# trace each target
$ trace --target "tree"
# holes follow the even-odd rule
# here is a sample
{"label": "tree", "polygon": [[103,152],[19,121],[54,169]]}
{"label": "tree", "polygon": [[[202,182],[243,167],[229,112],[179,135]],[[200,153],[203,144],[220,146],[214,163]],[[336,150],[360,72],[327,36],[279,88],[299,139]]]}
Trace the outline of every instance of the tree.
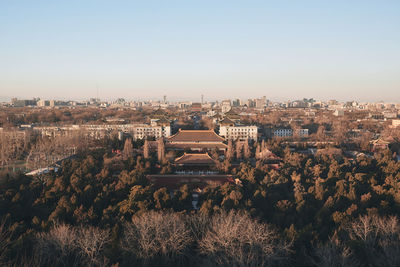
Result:
{"label": "tree", "polygon": [[133,146],[131,138],[127,138],[124,145],[123,154],[123,159],[126,160],[133,155]]}
{"label": "tree", "polygon": [[121,246],[130,258],[138,260],[140,266],[153,266],[157,264],[164,266],[172,266],[183,265],[187,260],[185,256],[192,242],[192,238],[190,232],[181,215],[175,213],[157,212],[152,211],[132,217],[132,223],[125,224],[123,237],[121,241]]}
{"label": "tree", "polygon": [[1,222],[0,220],[0,265],[6,265],[6,259],[7,253],[10,248],[11,244],[10,239],[13,233],[9,230],[9,227],[7,227],[6,220],[6,218],[3,218]]}
{"label": "tree", "polygon": [[311,260],[312,264],[317,267],[331,267],[335,266],[340,267],[355,267],[360,265],[355,258],[349,247],[345,246],[344,244],[340,243],[338,239],[331,238],[325,245],[321,245],[314,249],[314,254]]}
{"label": "tree", "polygon": [[247,140],[245,141],[244,142],[243,148],[244,158],[246,159],[250,159],[251,155],[251,151]]}
{"label": "tree", "polygon": [[261,147],[259,143],[257,141],[256,150],[255,157],[258,159],[262,158],[261,157]]}
{"label": "tree", "polygon": [[147,139],[144,141],[143,150],[143,155],[145,159],[148,159],[150,157],[150,153],[149,142]]}
{"label": "tree", "polygon": [[350,240],[357,241],[358,245],[354,249],[360,260],[367,265],[370,264],[374,266],[385,266],[394,267],[400,265],[400,224],[398,218],[393,216],[391,217],[380,217],[376,215],[365,215],[359,217],[357,221],[352,222],[347,229],[348,239]]}
{"label": "tree", "polygon": [[234,152],[233,143],[231,139],[229,139],[228,142],[228,146],[226,152],[226,157],[229,161],[230,160],[233,158],[234,154]]}
{"label": "tree", "polygon": [[108,260],[103,256],[105,247],[107,246],[111,239],[110,230],[102,230],[98,228],[91,226],[85,227],[81,226],[77,231],[77,240],[76,242],[82,256],[86,266],[108,266]]}
{"label": "tree", "polygon": [[78,228],[63,224],[56,224],[46,233],[41,233],[36,236],[36,252],[42,260],[44,265],[52,266],[56,265],[67,266],[79,266],[83,265],[88,266],[107,266],[107,260],[104,256],[104,248],[110,241],[110,234],[109,230],[104,230],[91,226],[82,226]]}
{"label": "tree", "polygon": [[236,157],[237,159],[241,159],[242,157],[242,145],[239,140],[238,142],[237,140],[236,145]]}
{"label": "tree", "polygon": [[76,229],[68,225],[64,224],[57,224],[47,233],[41,233],[37,235],[36,240],[36,252],[43,260],[47,264],[51,264],[65,266],[76,266],[80,261],[80,257],[76,241],[78,237]]}
{"label": "tree", "polygon": [[281,240],[275,230],[270,226],[266,224],[260,223],[252,219],[247,214],[232,211],[228,213],[222,213],[214,215],[210,223],[209,229],[204,235],[199,243],[200,249],[205,259],[205,265],[222,266],[275,266],[284,265],[288,259],[289,249],[289,243]]}
{"label": "tree", "polygon": [[163,209],[170,208],[171,204],[171,198],[167,188],[163,187],[154,192],[153,196],[155,204],[155,208],[160,210]]}
{"label": "tree", "polygon": [[165,151],[165,147],[164,143],[163,138],[159,138],[157,142],[158,147],[157,148],[157,153],[158,151],[157,157],[159,162],[162,163],[164,161]]}

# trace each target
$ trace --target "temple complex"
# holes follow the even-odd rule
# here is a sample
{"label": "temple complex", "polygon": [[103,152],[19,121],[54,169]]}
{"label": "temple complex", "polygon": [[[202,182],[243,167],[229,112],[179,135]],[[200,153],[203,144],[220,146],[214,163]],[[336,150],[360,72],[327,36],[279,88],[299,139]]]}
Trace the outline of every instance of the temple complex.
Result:
{"label": "temple complex", "polygon": [[223,152],[227,150],[227,145],[222,142],[224,142],[224,138],[218,135],[212,130],[182,130],[180,129],[177,133],[165,139],[165,145],[167,150],[178,150],[205,151],[210,151],[215,149]]}

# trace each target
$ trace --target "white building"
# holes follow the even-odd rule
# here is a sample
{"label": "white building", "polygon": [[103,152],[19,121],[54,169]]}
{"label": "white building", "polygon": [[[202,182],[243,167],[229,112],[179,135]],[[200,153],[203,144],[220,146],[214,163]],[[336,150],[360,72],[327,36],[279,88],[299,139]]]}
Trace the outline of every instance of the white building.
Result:
{"label": "white building", "polygon": [[73,125],[57,127],[56,126],[44,127],[34,127],[33,130],[39,132],[43,136],[55,137],[56,136],[68,135],[71,133],[81,130],[86,133],[90,136],[94,138],[99,139],[112,134],[112,133],[116,133],[120,137],[121,133],[130,134],[134,140],[152,137],[158,138],[163,137],[169,137],[171,134],[171,129],[170,125],[165,125],[161,126],[157,125],[153,126],[148,124],[118,124],[116,125]]}
{"label": "white building", "polygon": [[148,137],[154,137],[157,139],[161,137],[169,137],[171,134],[171,130],[170,126],[153,126],[145,124],[141,125],[137,125],[133,126],[131,130],[130,129],[126,132],[131,133],[134,140],[147,138]]}
{"label": "white building", "polygon": [[333,114],[335,116],[344,116],[344,111],[339,109],[336,109]]}
{"label": "white building", "polygon": [[228,139],[235,140],[257,140],[258,128],[257,126],[234,126],[222,125],[224,126],[220,126],[219,133],[219,135],[224,137],[225,139],[230,140]]}
{"label": "white building", "polygon": [[297,135],[299,137],[308,137],[309,135],[309,130],[307,129],[297,129],[299,130],[295,130],[295,135]]}
{"label": "white building", "polygon": [[307,129],[295,129],[295,130],[287,128],[278,128],[280,129],[275,129],[273,132],[273,136],[276,137],[292,137],[294,136],[303,138],[309,136],[309,130]]}
{"label": "white building", "polygon": [[384,118],[391,119],[396,119],[397,117],[397,112],[384,111],[383,114]]}
{"label": "white building", "polygon": [[281,128],[279,129],[275,129],[273,132],[273,136],[276,137],[292,137],[293,135],[293,130],[291,129]]}
{"label": "white building", "polygon": [[221,104],[221,109],[223,113],[225,113],[231,110],[231,101],[229,100],[223,100]]}
{"label": "white building", "polygon": [[46,100],[40,100],[37,102],[37,106],[41,107],[50,106],[50,101]]}
{"label": "white building", "polygon": [[392,127],[395,128],[400,127],[400,119],[393,119],[392,122]]}

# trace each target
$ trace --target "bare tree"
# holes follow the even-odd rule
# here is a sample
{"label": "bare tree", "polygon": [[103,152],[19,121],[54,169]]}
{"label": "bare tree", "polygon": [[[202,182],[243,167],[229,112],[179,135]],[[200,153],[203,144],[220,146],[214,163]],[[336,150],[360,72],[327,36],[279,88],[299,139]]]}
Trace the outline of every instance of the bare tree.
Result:
{"label": "bare tree", "polygon": [[133,217],[131,224],[125,225],[124,234],[121,245],[123,249],[137,259],[144,266],[148,266],[152,265],[156,262],[162,262],[163,264],[182,265],[185,261],[189,247],[192,242],[192,238],[189,230],[181,216],[175,213],[165,213],[152,211],[138,216]]}
{"label": "bare tree", "polygon": [[78,131],[67,135],[59,135],[51,137],[45,136],[39,138],[34,145],[32,145],[28,155],[26,159],[27,166],[32,169],[42,168],[50,166],[56,162],[71,156],[75,154],[77,150],[82,149],[89,146],[89,142],[84,136],[82,132]]}
{"label": "bare tree", "polygon": [[77,241],[77,246],[79,249],[86,266],[108,266],[108,260],[103,256],[103,252],[105,247],[110,241],[110,230],[102,230],[98,228],[92,226],[86,227],[81,226],[78,230]]}
{"label": "bare tree", "polygon": [[36,245],[35,249],[37,254],[42,257],[45,263],[63,266],[78,266],[80,261],[79,253],[78,251],[76,242],[77,238],[77,231],[72,227],[68,225],[64,224],[57,224],[47,233],[42,233],[38,234],[37,239]]}
{"label": "bare tree", "polygon": [[199,243],[201,251],[204,256],[207,265],[238,266],[271,266],[277,264],[284,264],[288,257],[289,251],[289,244],[283,241],[281,241],[276,231],[270,226],[266,224],[260,223],[255,220],[251,219],[249,215],[242,213],[231,211],[231,212],[214,215],[210,223],[209,229]]}
{"label": "bare tree", "polygon": [[86,227],[82,226],[77,228],[64,224],[56,224],[49,232],[37,234],[36,242],[35,253],[46,265],[55,266],[53,265],[70,266],[107,266],[108,264],[107,259],[103,256],[104,248],[110,241],[110,232],[107,230],[102,230],[93,226]]}
{"label": "bare tree", "polygon": [[20,157],[24,152],[24,150],[27,146],[27,139],[26,135],[27,135],[25,131],[9,130],[11,131],[0,131],[0,166],[4,166],[14,161]]}
{"label": "bare tree", "polygon": [[314,255],[311,259],[311,263],[316,266],[321,267],[355,267],[360,265],[351,251],[350,248],[339,242],[339,239],[331,238],[326,244],[318,246],[314,251]]}
{"label": "bare tree", "polygon": [[397,217],[380,217],[376,215],[366,215],[364,216],[360,216],[359,219],[353,222],[347,227],[347,231],[349,240],[357,241],[361,246],[358,247],[359,251],[364,257],[362,260],[374,266],[386,266],[391,267],[400,266],[400,225]]}

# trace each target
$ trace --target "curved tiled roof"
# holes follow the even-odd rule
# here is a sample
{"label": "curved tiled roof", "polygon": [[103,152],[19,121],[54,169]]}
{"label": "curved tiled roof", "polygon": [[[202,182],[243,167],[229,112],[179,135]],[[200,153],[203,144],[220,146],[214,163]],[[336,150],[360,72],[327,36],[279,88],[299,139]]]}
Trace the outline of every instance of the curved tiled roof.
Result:
{"label": "curved tiled roof", "polygon": [[182,130],[180,129],[176,134],[169,137],[167,139],[168,142],[223,142],[224,138],[218,135],[213,131],[215,130]]}
{"label": "curved tiled roof", "polygon": [[219,124],[224,125],[233,125],[231,126],[235,125],[235,122],[230,119],[227,117],[225,117],[221,122],[220,120]]}
{"label": "curved tiled roof", "polygon": [[166,148],[179,150],[183,150],[188,149],[196,150],[211,149],[209,150],[216,149],[227,149],[227,145],[221,142],[222,143],[191,143],[187,142],[189,143],[168,143],[166,144]]}
{"label": "curved tiled roof", "polygon": [[194,154],[184,153],[184,155],[180,157],[175,159],[175,163],[178,164],[215,164],[215,161],[206,153],[198,154]]}

